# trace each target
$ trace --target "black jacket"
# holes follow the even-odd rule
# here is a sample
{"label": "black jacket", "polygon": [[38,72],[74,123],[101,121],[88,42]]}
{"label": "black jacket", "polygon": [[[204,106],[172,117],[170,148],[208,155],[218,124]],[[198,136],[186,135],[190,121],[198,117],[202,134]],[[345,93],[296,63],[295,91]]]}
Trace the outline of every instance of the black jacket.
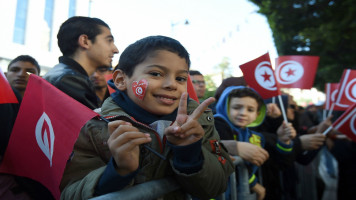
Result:
{"label": "black jacket", "polygon": [[62,56],[58,59],[60,63],[53,67],[43,78],[62,91],[73,98],[91,109],[99,108],[99,102],[95,92],[94,87],[88,76],[86,72],[79,63],[70,58]]}

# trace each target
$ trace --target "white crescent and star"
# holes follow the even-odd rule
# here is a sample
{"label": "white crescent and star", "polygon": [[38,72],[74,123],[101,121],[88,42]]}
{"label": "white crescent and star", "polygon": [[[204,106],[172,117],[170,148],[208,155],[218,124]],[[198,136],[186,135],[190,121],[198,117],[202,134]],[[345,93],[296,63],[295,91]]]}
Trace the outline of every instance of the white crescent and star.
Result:
{"label": "white crescent and star", "polygon": [[274,91],[277,90],[276,83],[274,75],[270,62],[266,61],[262,61],[264,62],[259,63],[256,68],[255,71],[255,78],[258,84],[262,87],[268,90]]}
{"label": "white crescent and star", "polygon": [[276,72],[276,77],[279,83],[284,84],[291,84],[296,82],[302,78],[304,73],[304,69],[302,65],[298,62],[290,60],[286,61],[285,61],[278,65]]}

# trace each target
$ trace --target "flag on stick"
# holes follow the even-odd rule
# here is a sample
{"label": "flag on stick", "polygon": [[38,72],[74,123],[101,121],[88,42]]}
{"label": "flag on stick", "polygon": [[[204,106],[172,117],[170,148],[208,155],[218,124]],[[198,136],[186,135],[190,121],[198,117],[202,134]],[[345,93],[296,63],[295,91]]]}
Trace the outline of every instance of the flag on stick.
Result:
{"label": "flag on stick", "polygon": [[60,195],[59,186],[65,167],[81,128],[87,121],[98,114],[83,105],[56,88],[40,77],[35,75],[31,74],[28,83],[12,133],[2,162],[0,166],[0,172],[23,176],[37,181],[49,189],[55,198],[59,199]]}
{"label": "flag on stick", "polygon": [[0,67],[0,104],[9,103],[18,103],[18,101],[9,83],[1,69]]}
{"label": "flag on stick", "polygon": [[347,69],[345,70],[344,71],[342,77],[339,83],[340,83],[338,90],[338,94],[335,102],[344,105],[348,105],[350,106],[356,103],[356,70]]}
{"label": "flag on stick", "polygon": [[319,61],[319,56],[306,56],[294,55],[292,56],[281,56],[276,59],[276,68],[275,72],[276,78],[281,88],[295,88],[308,89],[312,88],[314,81]]}
{"label": "flag on stick", "polygon": [[281,94],[278,83],[277,83],[275,78],[273,69],[272,69],[270,60],[269,53],[267,53],[257,58],[242,65],[240,65],[240,69],[242,70],[244,78],[246,82],[249,86],[250,87],[254,89],[260,94],[263,99],[267,99]]}
{"label": "flag on stick", "polygon": [[334,103],[336,102],[336,98],[338,94],[339,83],[326,83],[325,86],[326,102],[325,100],[324,109],[327,110],[335,110],[342,111],[346,110],[349,106],[348,105],[344,105],[339,103]]}
{"label": "flag on stick", "polygon": [[335,129],[344,134],[354,141],[356,142],[356,103],[354,104],[345,111],[333,124],[334,129]]}

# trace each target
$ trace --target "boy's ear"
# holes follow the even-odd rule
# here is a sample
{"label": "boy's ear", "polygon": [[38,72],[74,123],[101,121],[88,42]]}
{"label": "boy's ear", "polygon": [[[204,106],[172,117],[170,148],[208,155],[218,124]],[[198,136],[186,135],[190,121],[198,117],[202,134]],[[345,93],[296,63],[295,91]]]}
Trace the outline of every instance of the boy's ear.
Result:
{"label": "boy's ear", "polygon": [[87,35],[83,34],[79,36],[78,39],[78,45],[81,47],[86,49],[89,48],[89,45],[91,41],[89,39]]}
{"label": "boy's ear", "polygon": [[114,71],[113,76],[113,81],[116,87],[117,88],[121,91],[125,91],[127,89],[127,85],[126,81],[127,77],[125,73],[122,70],[118,69]]}

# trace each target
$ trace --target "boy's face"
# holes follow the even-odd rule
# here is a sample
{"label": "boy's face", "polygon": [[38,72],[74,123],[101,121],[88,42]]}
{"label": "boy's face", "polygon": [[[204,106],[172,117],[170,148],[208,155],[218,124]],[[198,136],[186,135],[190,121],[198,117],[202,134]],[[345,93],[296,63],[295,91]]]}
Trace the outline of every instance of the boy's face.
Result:
{"label": "boy's face", "polygon": [[27,73],[27,72],[32,73],[38,75],[38,72],[37,67],[30,62],[24,61],[18,61],[10,65],[6,74],[8,80],[11,86],[17,89],[18,91],[23,92],[26,88],[28,81],[29,76]]}
{"label": "boy's face", "polygon": [[258,114],[258,104],[256,100],[254,98],[250,97],[244,97],[240,98],[234,97],[230,99],[229,106],[229,118],[231,122],[235,125],[240,127],[243,128],[252,123],[257,118]]}
{"label": "boy's face", "polygon": [[100,26],[102,31],[102,32],[95,37],[95,41],[90,41],[91,46],[89,50],[88,51],[88,56],[95,66],[104,66],[111,67],[114,54],[116,54],[119,52],[117,48],[114,43],[114,39],[111,33],[110,29],[104,26]]}
{"label": "boy's face", "polygon": [[[183,92],[187,91],[188,66],[185,59],[180,57],[175,53],[164,50],[158,50],[148,55],[143,62],[137,65],[132,76],[130,77],[123,75],[124,84],[120,85],[120,78],[117,78],[117,72],[114,73],[115,83],[119,90],[124,91],[126,90],[127,94],[132,101],[150,113],[158,115],[166,115],[171,113],[178,107],[180,98]],[[147,81],[147,87],[142,87],[143,94],[141,98],[136,95],[133,88],[137,82],[139,84],[146,81]]]}

